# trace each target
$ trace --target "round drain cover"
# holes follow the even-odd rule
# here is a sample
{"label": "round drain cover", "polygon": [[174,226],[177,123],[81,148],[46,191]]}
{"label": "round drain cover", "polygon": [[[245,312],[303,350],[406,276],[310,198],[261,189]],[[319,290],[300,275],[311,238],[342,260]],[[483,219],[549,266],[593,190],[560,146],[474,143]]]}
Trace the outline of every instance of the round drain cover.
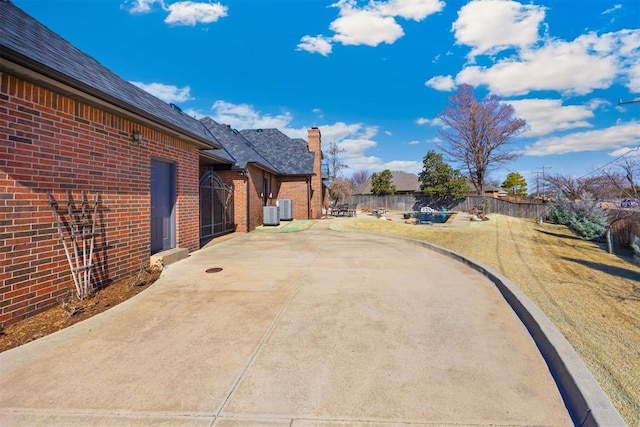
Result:
{"label": "round drain cover", "polygon": [[206,273],[215,273],[219,272],[223,270],[223,268],[217,267],[213,267],[215,268],[210,268],[206,270]]}

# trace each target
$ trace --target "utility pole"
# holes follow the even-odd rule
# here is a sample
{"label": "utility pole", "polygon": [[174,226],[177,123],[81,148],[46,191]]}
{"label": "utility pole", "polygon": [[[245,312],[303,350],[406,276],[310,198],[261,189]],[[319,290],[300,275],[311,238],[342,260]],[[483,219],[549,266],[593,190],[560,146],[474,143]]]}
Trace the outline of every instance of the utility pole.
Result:
{"label": "utility pole", "polygon": [[552,168],[549,166],[543,166],[538,168],[543,170],[541,171],[538,170],[532,173],[536,174],[536,186],[538,194],[539,192],[539,181],[540,173],[542,176],[542,197],[543,203],[546,198],[545,176],[545,170],[550,169]]}
{"label": "utility pole", "polygon": [[541,172],[537,170],[532,172],[532,173],[536,175],[536,194],[539,198],[540,194],[540,190],[539,177],[541,173]]}

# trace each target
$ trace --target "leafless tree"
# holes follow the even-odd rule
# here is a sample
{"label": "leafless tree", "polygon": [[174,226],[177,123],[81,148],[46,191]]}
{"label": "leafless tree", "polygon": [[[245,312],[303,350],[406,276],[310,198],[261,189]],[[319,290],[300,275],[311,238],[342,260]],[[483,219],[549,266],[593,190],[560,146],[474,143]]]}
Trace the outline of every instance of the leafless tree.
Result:
{"label": "leafless tree", "polygon": [[337,178],[332,181],[328,188],[331,199],[336,202],[345,199],[351,195],[353,188],[351,183],[348,179]]}
{"label": "leafless tree", "polygon": [[331,181],[336,180],[340,175],[340,171],[348,167],[348,166],[340,161],[340,155],[346,151],[338,147],[338,146],[335,142],[331,142],[327,151],[327,156],[329,164],[329,177]]}
{"label": "leafless tree", "polygon": [[449,106],[437,116],[444,122],[445,126],[440,132],[441,136],[447,143],[439,147],[452,158],[464,165],[478,194],[483,193],[487,173],[490,167],[515,159],[521,155],[508,148],[513,139],[528,128],[525,119],[513,118],[514,110],[512,106],[501,103],[499,96],[489,95],[479,102],[476,98],[473,86],[463,84],[458,89],[455,94],[449,98]]}
{"label": "leafless tree", "polygon": [[[604,181],[609,187],[609,191],[615,198],[620,197],[633,198],[640,204],[640,186],[637,179],[640,178],[640,161],[636,159],[625,159],[608,168],[602,169],[601,174]],[[613,253],[613,237],[612,233],[614,228],[620,228],[619,224],[632,223],[640,221],[640,210],[636,209],[624,209],[620,206],[612,206],[608,209],[609,215],[609,225],[607,229],[606,239],[609,253]],[[622,244],[631,245],[630,238],[628,242]]]}
{"label": "leafless tree", "polygon": [[367,170],[360,170],[356,171],[352,174],[351,181],[353,188],[356,188],[365,182],[371,177],[371,173]]}
{"label": "leafless tree", "polygon": [[577,178],[569,175],[555,174],[548,174],[543,177],[546,188],[546,191],[551,194],[562,194],[571,201],[580,199],[583,192],[586,192],[598,199],[605,199],[610,192],[610,186],[602,176],[589,176]]}
{"label": "leafless tree", "polygon": [[607,168],[606,168],[601,171],[602,175],[613,188],[616,192],[615,197],[628,197],[640,200],[640,160],[636,159],[625,159]]}

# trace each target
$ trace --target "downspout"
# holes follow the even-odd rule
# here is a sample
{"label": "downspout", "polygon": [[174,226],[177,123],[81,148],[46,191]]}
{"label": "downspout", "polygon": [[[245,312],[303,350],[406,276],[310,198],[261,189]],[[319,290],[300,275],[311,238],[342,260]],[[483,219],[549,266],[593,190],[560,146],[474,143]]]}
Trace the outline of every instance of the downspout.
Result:
{"label": "downspout", "polygon": [[308,190],[307,193],[307,206],[308,210],[307,219],[312,219],[311,210],[311,180],[309,176],[306,177],[306,178]]}
{"label": "downspout", "polygon": [[246,223],[247,233],[251,231],[250,228],[250,188],[249,177],[247,173],[248,171],[246,168],[244,174],[245,174],[246,190]]}

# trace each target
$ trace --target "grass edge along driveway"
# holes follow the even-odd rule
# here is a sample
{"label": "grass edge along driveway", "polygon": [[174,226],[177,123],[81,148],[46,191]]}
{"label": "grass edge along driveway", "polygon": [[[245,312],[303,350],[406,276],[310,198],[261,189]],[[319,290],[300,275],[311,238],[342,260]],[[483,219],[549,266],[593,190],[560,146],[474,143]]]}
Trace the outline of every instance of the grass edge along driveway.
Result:
{"label": "grass edge along driveway", "polygon": [[333,222],[330,229],[337,231],[356,231],[381,233],[427,241],[454,251],[485,264],[510,279],[549,317],[579,354],[629,426],[640,426],[640,345],[640,268],[627,257],[609,254],[596,243],[582,240],[563,226],[494,214],[490,216],[490,221],[472,222],[469,227],[432,227],[366,219],[349,219]]}

